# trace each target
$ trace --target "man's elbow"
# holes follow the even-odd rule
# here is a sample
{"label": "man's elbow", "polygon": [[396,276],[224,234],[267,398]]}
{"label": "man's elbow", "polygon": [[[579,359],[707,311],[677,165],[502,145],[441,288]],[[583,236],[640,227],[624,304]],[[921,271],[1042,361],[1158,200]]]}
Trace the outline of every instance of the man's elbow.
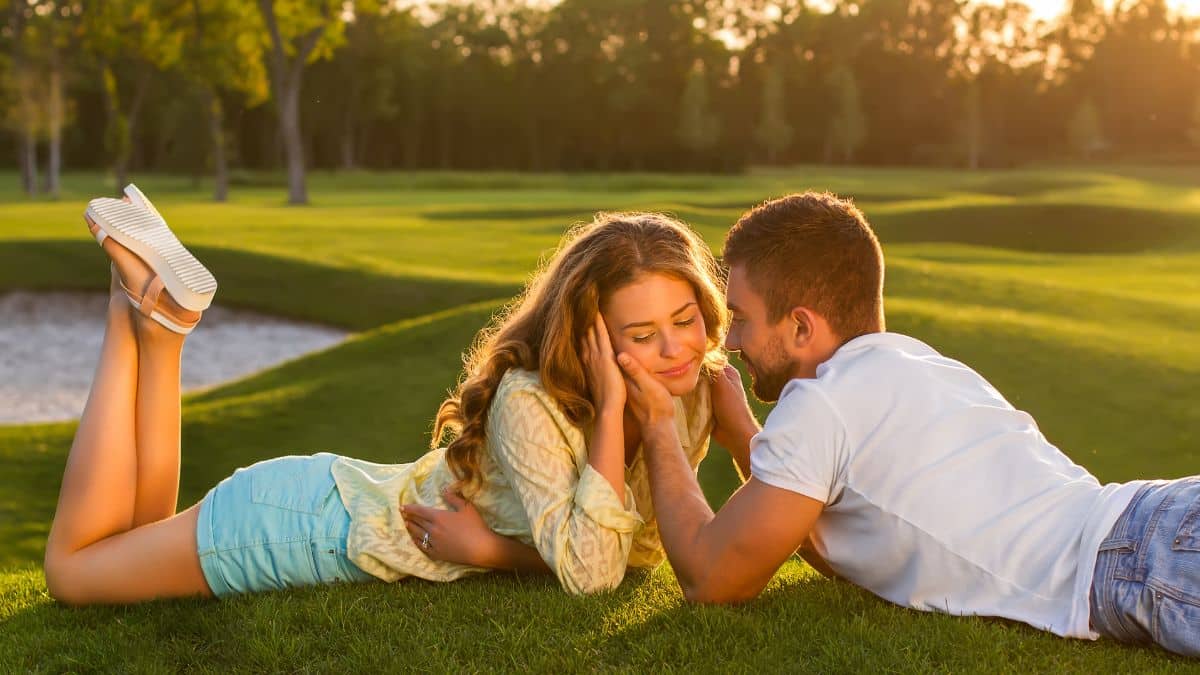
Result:
{"label": "man's elbow", "polygon": [[700,580],[688,583],[681,583],[681,590],[686,601],[693,604],[714,605],[723,605],[744,603],[757,597],[759,590],[751,588],[730,586],[714,581]]}

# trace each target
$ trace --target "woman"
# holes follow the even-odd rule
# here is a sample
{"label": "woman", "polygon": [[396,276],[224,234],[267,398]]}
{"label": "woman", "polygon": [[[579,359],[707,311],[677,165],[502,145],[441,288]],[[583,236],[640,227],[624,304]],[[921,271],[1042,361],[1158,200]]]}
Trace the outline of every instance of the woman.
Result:
{"label": "woman", "polygon": [[215,294],[216,281],[177,241],[152,204],[131,185],[126,200],[98,199],[88,204],[88,225],[112,261],[112,284],[105,336],[93,386],[67,461],[58,507],[47,543],[45,570],[50,595],[69,604],[124,603],[164,597],[216,596],[338,581],[394,580],[407,576],[446,581],[487,569],[551,570],[568,592],[583,593],[614,587],[628,565],[655,565],[664,557],[649,504],[649,486],[614,349],[633,355],[677,396],[676,420],[693,468],[706,453],[710,433],[742,459],[755,426],[737,377],[713,377],[724,363],[720,345],[725,318],[712,254],[696,234],[677,221],[653,214],[607,214],[570,232],[551,261],[477,339],[458,389],[437,411],[435,443],[454,431],[453,441],[409,464],[380,465],[327,454],[273,459],[234,472],[191,508],[177,514],[180,417],[179,358],[183,341]]}

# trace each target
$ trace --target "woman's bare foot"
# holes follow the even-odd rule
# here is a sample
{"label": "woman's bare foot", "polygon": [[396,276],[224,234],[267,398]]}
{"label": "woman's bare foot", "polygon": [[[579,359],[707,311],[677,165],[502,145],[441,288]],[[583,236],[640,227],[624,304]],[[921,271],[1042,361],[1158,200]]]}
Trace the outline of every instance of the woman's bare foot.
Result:
{"label": "woman's bare foot", "polygon": [[[112,237],[107,237],[101,245],[112,261],[114,270],[110,293],[125,296],[125,288],[137,296],[142,296],[155,276],[153,270],[138,256],[115,241]],[[199,319],[202,313],[183,308],[164,290],[159,297],[155,309],[181,324],[189,324]],[[149,317],[134,310],[139,335],[151,335],[161,332],[175,334]]]}

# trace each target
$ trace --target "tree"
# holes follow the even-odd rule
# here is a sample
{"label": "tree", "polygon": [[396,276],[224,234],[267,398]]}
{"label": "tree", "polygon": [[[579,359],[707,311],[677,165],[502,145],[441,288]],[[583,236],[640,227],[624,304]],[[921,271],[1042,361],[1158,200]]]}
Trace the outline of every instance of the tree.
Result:
{"label": "tree", "polygon": [[707,79],[701,63],[696,63],[691,72],[686,83],[680,105],[680,119],[677,135],[680,144],[694,154],[699,154],[710,149],[716,145],[720,136],[720,120],[710,109]]}
{"label": "tree", "polygon": [[107,0],[88,3],[81,14],[84,49],[92,56],[102,90],[107,122],[104,137],[104,144],[116,178],[118,190],[127,182],[131,156],[147,91],[157,72],[169,69],[178,62],[185,32],[177,13],[170,11],[176,4],[167,0]]}
{"label": "tree", "polygon": [[1106,145],[1097,108],[1090,99],[1085,99],[1077,108],[1070,121],[1068,129],[1070,146],[1086,159],[1090,159],[1095,152],[1103,149]]}
{"label": "tree", "polygon": [[231,91],[246,98],[249,104],[254,105],[267,99],[267,80],[260,56],[262,44],[258,37],[261,28],[253,8],[238,0],[193,0],[179,9],[187,15],[180,22],[191,26],[183,49],[180,69],[183,75],[193,86],[207,122],[214,181],[213,201],[222,202],[227,199],[229,182],[228,155],[221,90]]}
{"label": "tree", "polygon": [[832,150],[845,163],[852,162],[856,152],[866,138],[866,119],[861,107],[858,85],[853,70],[841,63],[830,72],[828,81],[833,93],[835,113],[830,125],[830,142]]}
{"label": "tree", "polygon": [[312,61],[328,55],[334,47],[341,42],[344,32],[344,24],[339,13],[345,10],[344,4],[333,0],[258,0],[258,5],[270,39],[270,46],[268,58],[271,86],[280,125],[288,177],[289,204],[307,204],[306,169],[300,123],[300,96],[305,66]]}
{"label": "tree", "polygon": [[754,133],[755,140],[766,151],[768,163],[773,164],[780,153],[787,150],[793,141],[794,129],[788,122],[786,117],[782,74],[774,67],[768,67],[763,82],[763,89],[760,119]]}
{"label": "tree", "polygon": [[1193,147],[1200,148],[1200,91],[1198,91],[1194,98],[1190,119],[1191,125],[1188,130],[1188,137]]}
{"label": "tree", "polygon": [[5,87],[10,103],[6,122],[17,133],[19,164],[22,188],[29,197],[35,195],[37,187],[37,166],[36,141],[39,117],[35,100],[36,75],[30,66],[28,54],[28,39],[26,27],[34,12],[24,0],[11,0],[9,26],[11,44],[10,67],[5,80]]}

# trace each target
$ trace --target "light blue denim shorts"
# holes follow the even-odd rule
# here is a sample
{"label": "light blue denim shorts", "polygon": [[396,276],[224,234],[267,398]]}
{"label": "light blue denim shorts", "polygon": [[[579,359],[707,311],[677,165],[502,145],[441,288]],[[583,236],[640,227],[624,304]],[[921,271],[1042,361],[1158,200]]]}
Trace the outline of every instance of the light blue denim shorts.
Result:
{"label": "light blue denim shorts", "polygon": [[1100,547],[1090,596],[1092,628],[1103,635],[1126,642],[1155,643],[1173,652],[1200,658],[1200,476],[1171,481],[1154,481],[1139,489]]}
{"label": "light blue denim shorts", "polygon": [[209,588],[218,596],[346,581],[368,581],[376,579],[353,564],[347,556],[346,542],[351,520],[342,502],[330,470],[336,454],[321,453],[311,456],[287,456],[264,461],[237,470],[211,490],[201,502],[196,536],[200,563]]}

